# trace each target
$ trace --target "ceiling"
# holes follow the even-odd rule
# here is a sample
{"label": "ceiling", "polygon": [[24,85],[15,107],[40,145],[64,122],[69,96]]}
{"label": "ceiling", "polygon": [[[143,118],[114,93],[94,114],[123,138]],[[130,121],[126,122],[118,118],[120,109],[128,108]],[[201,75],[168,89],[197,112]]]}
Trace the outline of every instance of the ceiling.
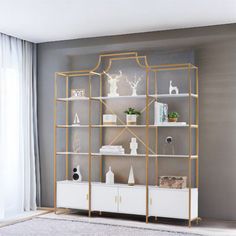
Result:
{"label": "ceiling", "polygon": [[138,0],[42,0],[0,0],[0,32],[33,42],[37,43],[72,39],[126,34],[184,28],[214,25],[236,23],[236,0]]}

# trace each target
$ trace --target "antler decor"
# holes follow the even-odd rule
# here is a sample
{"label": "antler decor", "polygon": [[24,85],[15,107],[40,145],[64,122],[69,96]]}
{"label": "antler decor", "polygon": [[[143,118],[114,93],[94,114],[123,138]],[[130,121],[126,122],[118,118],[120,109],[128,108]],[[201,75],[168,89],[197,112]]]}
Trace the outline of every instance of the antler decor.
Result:
{"label": "antler decor", "polygon": [[126,80],[129,84],[132,89],[132,96],[137,96],[137,87],[140,81],[141,81],[141,77],[136,78],[138,77],[136,76],[135,74],[134,79],[133,81],[129,81],[126,77]]}

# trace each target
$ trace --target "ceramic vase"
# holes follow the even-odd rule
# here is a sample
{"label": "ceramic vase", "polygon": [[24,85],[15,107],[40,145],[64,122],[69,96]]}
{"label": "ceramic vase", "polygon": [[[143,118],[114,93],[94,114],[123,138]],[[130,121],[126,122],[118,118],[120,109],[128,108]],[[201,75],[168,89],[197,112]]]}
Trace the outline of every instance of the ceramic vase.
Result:
{"label": "ceramic vase", "polygon": [[111,169],[111,165],[109,168],[109,170],[106,174],[106,184],[114,184],[114,174]]}
{"label": "ceramic vase", "polygon": [[133,155],[137,155],[137,151],[138,145],[136,138],[131,138],[130,146],[131,152],[130,154]]}
{"label": "ceramic vase", "polygon": [[134,173],[133,172],[133,168],[131,164],[129,175],[128,181],[128,185],[133,186],[135,184]]}

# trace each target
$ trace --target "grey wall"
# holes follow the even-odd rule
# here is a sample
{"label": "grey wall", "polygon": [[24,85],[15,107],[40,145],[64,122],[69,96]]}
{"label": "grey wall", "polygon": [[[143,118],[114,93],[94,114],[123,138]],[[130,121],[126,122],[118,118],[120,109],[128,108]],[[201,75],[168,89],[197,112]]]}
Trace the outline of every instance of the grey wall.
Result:
{"label": "grey wall", "polygon": [[235,127],[236,123],[236,63],[236,40],[231,41],[219,42],[199,47],[197,51],[197,62],[200,67],[200,156],[200,185],[201,189],[200,196],[200,211],[202,215],[217,218],[229,219],[236,220],[236,173],[235,169],[236,165],[236,147],[235,143],[236,137],[236,131]]}
{"label": "grey wall", "polygon": [[[95,65],[99,54],[104,52],[125,51],[129,50],[138,51],[142,54],[147,54],[150,64],[157,63],[191,62],[195,59],[200,69],[200,79],[199,83],[200,97],[200,179],[199,204],[200,216],[236,220],[236,214],[236,187],[234,181],[236,174],[234,167],[236,166],[234,138],[236,133],[233,128],[236,122],[236,114],[233,109],[236,95],[235,91],[236,87],[236,70],[234,64],[236,53],[236,25],[227,25],[223,26],[209,27],[191,29],[118,36],[47,43],[38,44],[38,110],[40,151],[42,186],[42,206],[52,206],[53,202],[53,106],[54,72],[72,69],[90,68]],[[58,166],[60,171],[58,177],[64,178],[63,158],[60,156]],[[185,171],[184,163],[173,163],[171,165],[178,166],[180,171]],[[63,115],[62,108],[59,108],[58,115],[63,123]],[[63,148],[64,139],[58,139],[59,147]],[[80,161],[86,166],[86,159]],[[125,167],[127,163],[121,163],[121,167]],[[96,179],[98,169],[94,174],[94,179]],[[108,159],[105,167],[112,161]],[[136,167],[142,169],[141,163]],[[86,172],[83,173],[86,179]],[[121,181],[125,178],[121,177]]]}

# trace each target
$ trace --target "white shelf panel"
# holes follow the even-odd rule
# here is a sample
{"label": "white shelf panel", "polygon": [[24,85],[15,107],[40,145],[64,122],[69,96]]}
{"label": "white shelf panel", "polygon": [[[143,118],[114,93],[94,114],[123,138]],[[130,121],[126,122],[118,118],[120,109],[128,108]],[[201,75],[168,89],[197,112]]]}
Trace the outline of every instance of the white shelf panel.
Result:
{"label": "white shelf panel", "polygon": [[[138,95],[136,96],[127,95],[123,96],[118,96],[110,97],[106,96],[96,97],[91,97],[92,100],[102,100],[119,99],[135,99],[146,98],[146,95]],[[187,93],[183,93],[181,94],[152,94],[148,95],[149,97],[154,98],[178,98],[189,97],[189,94]],[[89,100],[89,97],[70,97],[68,98],[57,98],[57,101],[62,101],[66,102],[67,101],[82,101]],[[198,96],[197,94],[193,94],[192,92],[191,97],[197,98]]]}
{"label": "white shelf panel", "polygon": [[[60,155],[86,155],[86,156],[90,154],[88,153],[84,153],[70,152],[58,152],[55,154]],[[101,156],[101,154],[99,153],[91,153],[93,157],[94,156]]]}
{"label": "white shelf panel", "polygon": [[[187,93],[182,93],[180,94],[153,94],[149,95],[149,97],[158,98],[180,98],[189,97],[189,94]],[[191,93],[191,97],[197,98],[199,96],[196,94]]]}
{"label": "white shelf panel", "polygon": [[87,128],[90,126],[88,125],[57,125],[57,128]]}
{"label": "white shelf panel", "polygon": [[146,95],[139,95],[135,96],[128,95],[124,96],[118,96],[110,97],[106,96],[100,97],[91,97],[91,99],[96,100],[103,100],[118,99],[135,99],[142,98],[146,98]]}
{"label": "white shelf panel", "polygon": [[[131,128],[144,128],[147,126],[145,125],[91,125],[92,128],[126,128],[124,127]],[[182,127],[189,127],[189,125],[187,124],[181,124],[181,121],[179,125],[177,121],[175,124],[174,122],[169,122],[169,124],[165,123],[166,124],[153,125],[149,125],[149,128],[164,127],[168,128],[169,127],[177,127],[175,128]],[[57,128],[89,128],[89,125],[57,125]],[[196,128],[199,126],[197,125],[191,125],[191,128]]]}
{"label": "white shelf panel", "polygon": [[55,100],[60,101],[66,102],[69,101],[87,101],[90,99],[87,97],[70,97],[68,98],[58,98]]}
{"label": "white shelf panel", "polygon": [[[135,155],[127,154],[107,154],[95,153],[91,153],[92,156],[110,156],[127,157],[146,157],[146,154],[139,154]],[[159,155],[153,154],[149,154],[149,157],[153,157],[168,158],[189,158],[189,155],[173,155],[157,154]],[[60,155],[84,155],[88,156],[90,154],[88,153],[84,153],[68,152],[58,152],[55,154]],[[192,155],[191,158],[192,159],[196,159],[197,157],[196,155]]]}

